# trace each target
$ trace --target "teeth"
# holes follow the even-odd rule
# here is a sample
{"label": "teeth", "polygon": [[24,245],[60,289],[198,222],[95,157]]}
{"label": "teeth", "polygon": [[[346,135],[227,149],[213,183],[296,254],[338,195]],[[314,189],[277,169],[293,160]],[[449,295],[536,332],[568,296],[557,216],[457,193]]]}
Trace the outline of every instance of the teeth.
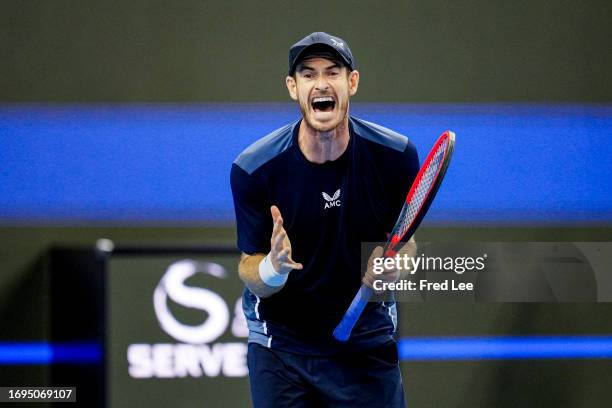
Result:
{"label": "teeth", "polygon": [[333,98],[328,96],[324,97],[317,97],[313,98],[313,103],[324,102],[334,102]]}

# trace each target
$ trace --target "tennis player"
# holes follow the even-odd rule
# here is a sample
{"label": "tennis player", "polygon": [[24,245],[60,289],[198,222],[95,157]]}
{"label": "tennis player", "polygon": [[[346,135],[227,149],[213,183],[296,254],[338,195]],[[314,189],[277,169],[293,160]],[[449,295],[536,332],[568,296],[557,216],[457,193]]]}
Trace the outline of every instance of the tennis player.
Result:
{"label": "tennis player", "polygon": [[379,246],[370,257],[369,268],[361,260],[361,242],[385,242],[401,208],[409,187],[419,168],[416,148],[406,137],[384,127],[349,115],[349,100],[357,91],[360,78],[353,56],[345,39],[317,31],[297,42],[289,49],[289,67],[286,84],[290,97],[300,105],[301,118],[263,137],[241,153],[232,164],[231,181],[237,221],[238,248],[243,252],[238,272],[244,283],[243,306],[249,329],[248,362],[252,400],[255,407],[403,407],[405,403],[394,335],[397,321],[395,303],[386,301],[370,302],[356,325],[348,342],[336,342],[332,334],[362,282],[371,285],[374,280],[397,281],[397,272],[391,270],[378,276],[371,272],[372,257],[383,255]]}

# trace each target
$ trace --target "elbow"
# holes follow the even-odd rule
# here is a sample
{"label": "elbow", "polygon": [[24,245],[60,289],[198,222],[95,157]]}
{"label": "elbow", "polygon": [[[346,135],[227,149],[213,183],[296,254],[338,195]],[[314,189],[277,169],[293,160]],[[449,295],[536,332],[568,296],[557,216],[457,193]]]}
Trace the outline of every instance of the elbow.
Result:
{"label": "elbow", "polygon": [[240,278],[244,283],[248,285],[257,279],[259,271],[259,263],[264,255],[262,254],[257,254],[249,255],[242,253],[240,261],[238,265],[238,273]]}

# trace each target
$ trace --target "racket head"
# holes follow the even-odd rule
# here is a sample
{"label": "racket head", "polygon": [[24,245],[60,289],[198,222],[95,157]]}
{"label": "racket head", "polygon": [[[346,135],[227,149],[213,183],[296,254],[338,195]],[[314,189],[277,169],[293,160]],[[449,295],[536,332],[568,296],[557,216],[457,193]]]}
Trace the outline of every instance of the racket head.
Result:
{"label": "racket head", "polygon": [[395,248],[401,243],[408,241],[412,236],[422,221],[435,197],[447,170],[454,150],[455,134],[448,129],[439,137],[427,156],[416,177],[408,193],[403,207],[393,229],[385,250],[386,256],[393,255]]}

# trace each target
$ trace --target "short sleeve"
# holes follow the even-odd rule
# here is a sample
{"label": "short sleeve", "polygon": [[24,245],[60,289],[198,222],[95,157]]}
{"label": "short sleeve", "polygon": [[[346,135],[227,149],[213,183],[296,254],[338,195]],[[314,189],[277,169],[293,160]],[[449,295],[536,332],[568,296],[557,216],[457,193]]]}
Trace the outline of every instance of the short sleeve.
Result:
{"label": "short sleeve", "polygon": [[419,160],[416,148],[412,142],[408,141],[406,146],[397,159],[388,161],[389,164],[393,163],[393,168],[388,173],[394,176],[387,178],[388,183],[386,188],[388,192],[387,196],[389,200],[387,204],[389,209],[386,213],[389,217],[386,221],[386,232],[391,232],[404,203],[407,195],[419,171]]}
{"label": "short sleeve", "polygon": [[272,228],[272,219],[270,213],[269,204],[265,194],[265,189],[256,181],[254,177],[246,172],[234,163],[231,170],[230,180],[236,217],[237,231],[237,245],[240,250],[246,254],[263,253],[269,252],[270,248],[270,239]]}

